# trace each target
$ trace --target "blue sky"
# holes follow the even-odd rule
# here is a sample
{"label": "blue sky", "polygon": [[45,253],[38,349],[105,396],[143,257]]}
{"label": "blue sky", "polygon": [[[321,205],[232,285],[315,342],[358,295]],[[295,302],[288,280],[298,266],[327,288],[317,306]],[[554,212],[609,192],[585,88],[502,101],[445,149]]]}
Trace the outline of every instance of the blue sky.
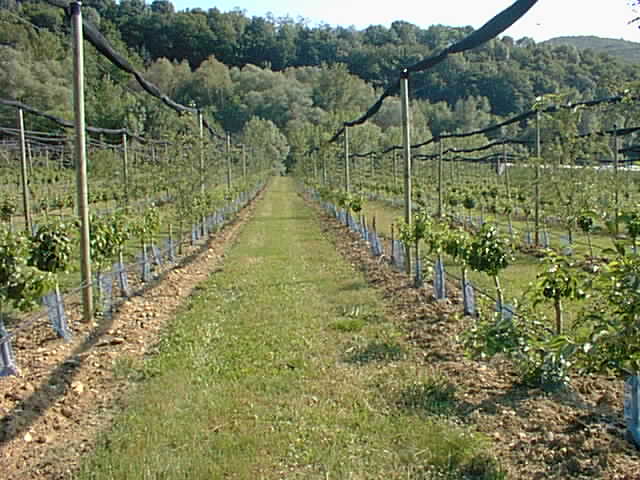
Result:
{"label": "blue sky", "polygon": [[[373,24],[389,25],[393,20],[405,20],[423,27],[435,24],[478,27],[495,14],[512,4],[514,0],[420,0],[414,1],[342,0],[173,0],[176,9],[197,8],[207,9],[216,7],[222,11],[228,11],[238,7],[251,16],[263,16],[269,12],[278,17],[289,15],[294,19],[305,18],[313,25],[322,22],[332,25],[354,26],[360,29]],[[637,26],[626,25],[635,15],[627,0],[540,0],[528,15],[505,33],[518,39],[527,36],[539,41],[561,35],[595,35],[603,37],[620,38],[640,42],[640,31]]]}

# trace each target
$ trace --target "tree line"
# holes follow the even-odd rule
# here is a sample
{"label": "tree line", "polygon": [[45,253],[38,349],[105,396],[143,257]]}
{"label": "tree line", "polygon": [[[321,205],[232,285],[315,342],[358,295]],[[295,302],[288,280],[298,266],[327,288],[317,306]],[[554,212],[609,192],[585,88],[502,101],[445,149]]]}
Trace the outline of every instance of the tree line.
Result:
{"label": "tree line", "polygon": [[[177,11],[169,0],[156,0],[149,4],[141,0],[89,0],[83,3],[83,12],[146,76],[176,101],[201,107],[211,122],[233,134],[241,134],[251,120],[261,119],[287,136],[292,155],[321,140],[341,122],[359,115],[374,101],[381,88],[397,76],[398,69],[438,51],[468,34],[472,28],[435,25],[425,29],[404,21],[393,22],[390,27],[372,26],[365,29],[311,25],[301,19],[249,16],[241,10],[223,12],[216,8]],[[416,138],[481,128],[504,117],[529,109],[539,96],[562,93],[564,101],[576,101],[616,94],[622,87],[637,78],[640,67],[621,63],[606,55],[569,46],[540,45],[529,38],[514,39],[506,35],[472,51],[457,55],[430,71],[412,76],[412,96]],[[63,11],[40,1],[0,0],[0,90],[5,95],[70,119],[72,114],[69,75],[71,65],[68,27]],[[87,118],[91,124],[104,127],[126,127],[146,134],[189,129],[192,121],[178,118],[155,100],[144,95],[136,84],[89,48],[87,58]],[[389,101],[372,123],[358,130],[355,151],[399,142],[399,101]],[[602,127],[606,116],[584,112],[577,127],[585,131]],[[14,123],[13,113],[0,108],[0,122],[5,125]],[[34,128],[41,121],[31,120]]]}

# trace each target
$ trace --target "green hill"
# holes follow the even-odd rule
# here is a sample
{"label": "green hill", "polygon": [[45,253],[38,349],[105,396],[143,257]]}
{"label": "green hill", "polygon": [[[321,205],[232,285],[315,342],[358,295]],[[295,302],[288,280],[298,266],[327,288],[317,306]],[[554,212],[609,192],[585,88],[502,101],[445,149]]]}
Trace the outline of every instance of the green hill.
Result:
{"label": "green hill", "polygon": [[581,49],[591,49],[597,52],[606,53],[630,63],[640,64],[640,43],[617,39],[603,38],[592,36],[575,36],[573,37],[559,37],[549,40],[543,43],[555,46],[562,45],[571,45]]}

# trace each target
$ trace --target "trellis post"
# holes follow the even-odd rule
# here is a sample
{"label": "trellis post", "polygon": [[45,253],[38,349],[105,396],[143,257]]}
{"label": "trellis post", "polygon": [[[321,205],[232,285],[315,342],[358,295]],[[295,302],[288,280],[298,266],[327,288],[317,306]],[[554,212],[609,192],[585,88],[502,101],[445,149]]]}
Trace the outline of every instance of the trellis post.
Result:
{"label": "trellis post", "polygon": [[80,236],[82,292],[83,304],[83,319],[87,324],[91,321],[93,314],[93,304],[92,275],[90,249],[90,232],[88,198],[87,174],[85,118],[84,93],[84,67],[83,32],[81,6],[81,2],[70,3],[72,20],[74,70],[73,81],[75,122],[75,158],[77,181],[78,213],[81,221]]}
{"label": "trellis post", "polygon": [[[409,100],[409,70],[403,69],[401,76],[401,90],[403,146],[404,158],[404,212],[405,222],[409,227],[412,222],[412,191],[411,136],[410,130],[411,124]],[[410,246],[406,244],[406,272],[411,275],[411,253]]]}

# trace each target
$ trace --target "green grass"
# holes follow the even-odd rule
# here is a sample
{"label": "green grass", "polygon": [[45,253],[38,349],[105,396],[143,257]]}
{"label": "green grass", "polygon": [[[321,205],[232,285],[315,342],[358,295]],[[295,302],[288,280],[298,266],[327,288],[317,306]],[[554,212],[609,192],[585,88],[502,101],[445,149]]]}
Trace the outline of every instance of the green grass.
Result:
{"label": "green grass", "polygon": [[[499,479],[505,477],[490,453],[490,441],[461,425],[455,416],[455,392],[416,361],[397,328],[383,316],[384,307],[360,274],[340,258],[329,240],[323,238],[313,213],[295,194],[292,180],[278,178],[226,259],[224,270],[213,275],[174,322],[161,343],[159,353],[140,367],[144,377],[111,431],[104,434],[98,449],[84,462],[79,479],[264,479],[287,478],[322,479]],[[116,366],[120,375],[133,377],[134,364],[125,360]]]}

